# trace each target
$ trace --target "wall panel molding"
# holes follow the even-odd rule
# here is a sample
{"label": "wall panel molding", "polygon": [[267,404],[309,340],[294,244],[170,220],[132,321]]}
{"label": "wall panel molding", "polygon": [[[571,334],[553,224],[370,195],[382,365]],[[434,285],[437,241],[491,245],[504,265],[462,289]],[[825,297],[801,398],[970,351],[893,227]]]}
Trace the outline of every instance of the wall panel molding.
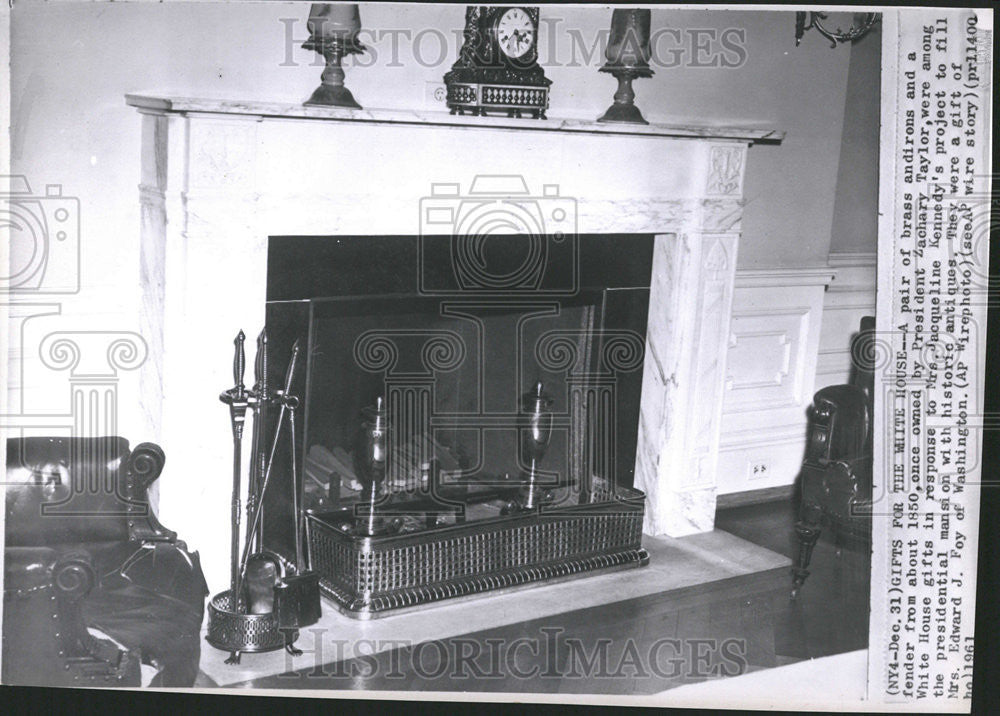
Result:
{"label": "wall panel molding", "polygon": [[719,494],[727,494],[792,485],[798,472],[805,445],[806,409],[811,401],[823,318],[824,295],[836,273],[828,266],[807,266],[795,268],[763,268],[737,271],[727,363],[727,378],[719,461]]}
{"label": "wall panel molding", "polygon": [[830,253],[828,257],[828,264],[831,268],[838,269],[846,267],[874,267],[876,263],[877,252],[838,252],[836,253]]}
{"label": "wall panel molding", "polygon": [[800,400],[804,373],[807,369],[805,347],[801,337],[807,333],[811,309],[808,305],[791,307],[749,310],[734,310],[730,332],[725,411],[729,413],[745,412],[794,405]]}
{"label": "wall panel molding", "polygon": [[736,288],[807,286],[828,285],[832,282],[835,273],[829,266],[817,266],[815,267],[791,268],[780,267],[776,268],[741,269],[736,274]]}

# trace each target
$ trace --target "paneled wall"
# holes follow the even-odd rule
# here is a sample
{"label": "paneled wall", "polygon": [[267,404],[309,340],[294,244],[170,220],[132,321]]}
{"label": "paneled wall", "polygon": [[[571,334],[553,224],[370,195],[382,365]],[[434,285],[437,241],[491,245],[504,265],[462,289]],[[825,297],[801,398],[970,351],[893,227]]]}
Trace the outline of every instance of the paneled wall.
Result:
{"label": "paneled wall", "polygon": [[824,293],[834,274],[825,266],[801,269],[742,270],[737,272],[729,346],[728,365],[719,464],[719,495],[790,485],[798,471],[805,443],[805,412],[811,401],[823,320]]}
{"label": "paneled wall", "polygon": [[719,460],[719,494],[731,496],[719,502],[724,505],[789,490],[798,475],[804,451],[808,409],[817,388],[848,381],[851,363],[850,342],[862,316],[875,314],[875,255],[866,253],[832,254],[827,267],[796,269],[745,270],[737,271]]}

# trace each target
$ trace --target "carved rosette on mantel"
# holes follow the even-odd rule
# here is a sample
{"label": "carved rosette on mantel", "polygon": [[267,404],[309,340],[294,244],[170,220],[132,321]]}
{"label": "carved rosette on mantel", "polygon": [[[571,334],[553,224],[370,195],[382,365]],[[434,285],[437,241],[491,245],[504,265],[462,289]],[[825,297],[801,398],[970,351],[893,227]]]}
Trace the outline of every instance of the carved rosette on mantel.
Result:
{"label": "carved rosette on mantel", "polygon": [[[577,233],[655,234],[649,317],[644,355],[636,483],[648,496],[645,530],[650,534],[680,535],[712,529],[726,352],[748,147],[755,142],[780,142],[782,133],[764,129],[617,124],[551,119],[544,125],[499,117],[475,118],[435,113],[359,110],[333,120],[326,109],[299,105],[132,96],[127,100],[144,115],[142,160],[144,333],[153,349],[143,369],[146,394],[165,396],[150,415],[152,436],[170,453],[178,487],[161,499],[161,516],[202,546],[206,574],[226,574],[226,547],[213,551],[214,517],[225,512],[229,499],[224,480],[205,481],[204,474],[228,474],[227,425],[218,422],[214,402],[217,386],[229,381],[223,366],[207,365],[202,357],[230,352],[223,329],[239,324],[252,336],[263,326],[268,240],[280,236],[419,235],[421,200],[444,180],[466,187],[478,175],[522,176],[534,196],[545,197],[551,185],[576,202]],[[366,166],[348,186],[329,191],[333,167]],[[449,146],[446,166],[438,147]]]}

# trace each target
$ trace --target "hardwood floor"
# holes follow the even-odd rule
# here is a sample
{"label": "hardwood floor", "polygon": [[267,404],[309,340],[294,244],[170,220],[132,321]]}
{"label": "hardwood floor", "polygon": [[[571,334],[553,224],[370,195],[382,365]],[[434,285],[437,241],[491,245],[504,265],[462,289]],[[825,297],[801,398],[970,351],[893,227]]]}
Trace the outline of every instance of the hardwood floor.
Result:
{"label": "hardwood floor", "polygon": [[[866,544],[845,544],[838,558],[832,530],[825,528],[814,551],[809,576],[797,600],[781,599],[775,601],[775,642],[778,657],[794,661],[867,648],[870,586],[870,547]],[[790,499],[781,501],[722,510],[717,514],[716,527],[796,560],[799,546],[792,529],[797,516],[795,504]]]}
{"label": "hardwood floor", "polygon": [[[865,547],[847,546],[838,559],[831,536],[824,533],[814,552],[812,572],[796,602],[790,600],[791,575],[784,568],[718,581],[684,590],[627,600],[400,649],[372,656],[298,670],[240,684],[244,687],[279,688],[622,694],[649,694],[686,683],[749,672],[811,658],[861,649],[867,647],[870,558]],[[796,514],[791,499],[720,510],[716,527],[793,558],[798,551],[793,529]]]}

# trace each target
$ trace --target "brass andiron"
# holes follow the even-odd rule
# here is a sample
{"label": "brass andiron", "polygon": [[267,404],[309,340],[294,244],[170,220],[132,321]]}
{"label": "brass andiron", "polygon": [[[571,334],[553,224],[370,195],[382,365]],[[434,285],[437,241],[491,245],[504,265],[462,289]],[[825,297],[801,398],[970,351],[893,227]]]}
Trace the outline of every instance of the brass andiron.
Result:
{"label": "brass andiron", "polygon": [[326,65],[321,76],[321,83],[304,105],[333,106],[362,109],[344,84],[345,75],[341,63],[343,57],[363,52],[366,48],[358,41],[357,36],[361,28],[358,4],[312,4],[307,25],[311,35],[303,45],[304,49],[315,51],[324,57]]}
{"label": "brass andiron", "polygon": [[[650,555],[641,547],[645,494],[626,486],[600,500],[578,505],[563,497],[571,480],[557,468],[541,469],[557,423],[568,428],[570,414],[556,414],[541,382],[533,382],[516,409],[516,433],[507,431],[494,460],[472,461],[455,458],[444,450],[419,464],[427,483],[426,493],[393,494],[388,480],[395,470],[394,457],[410,445],[397,439],[402,416],[396,416],[396,395],[381,398],[364,411],[365,421],[354,441],[352,457],[339,461],[363,483],[361,500],[341,503],[329,510],[305,510],[311,569],[318,573],[320,589],[338,610],[350,618],[366,620],[413,609],[434,602],[579,575],[647,565]],[[493,469],[516,466],[517,476],[499,477]],[[549,454],[549,462],[562,462],[563,454]],[[450,462],[444,475],[441,468],[442,456]],[[488,472],[479,469],[479,465],[497,465]]]}
{"label": "brass andiron", "polygon": [[354,467],[362,488],[362,501],[357,505],[356,522],[356,529],[366,535],[376,535],[387,531],[394,525],[378,514],[377,504],[382,493],[382,486],[386,478],[388,463],[388,437],[390,428],[383,396],[378,396],[374,405],[363,408],[362,413],[365,418],[354,453]]}
{"label": "brass andiron", "polygon": [[522,396],[522,419],[523,425],[520,436],[522,460],[527,466],[524,476],[524,482],[515,501],[517,510],[525,511],[534,510],[551,500],[551,492],[539,484],[539,464],[549,445],[552,433],[553,419],[551,398],[544,392],[543,385],[539,380],[532,391]]}
{"label": "brass andiron", "polygon": [[612,15],[611,35],[605,55],[608,62],[598,71],[612,74],[618,81],[618,88],[614,96],[614,104],[596,121],[608,123],[614,122],[640,124],[648,124],[634,103],[635,94],[632,88],[632,81],[637,78],[651,77],[654,73],[649,67],[650,51],[650,9],[614,9]]}

